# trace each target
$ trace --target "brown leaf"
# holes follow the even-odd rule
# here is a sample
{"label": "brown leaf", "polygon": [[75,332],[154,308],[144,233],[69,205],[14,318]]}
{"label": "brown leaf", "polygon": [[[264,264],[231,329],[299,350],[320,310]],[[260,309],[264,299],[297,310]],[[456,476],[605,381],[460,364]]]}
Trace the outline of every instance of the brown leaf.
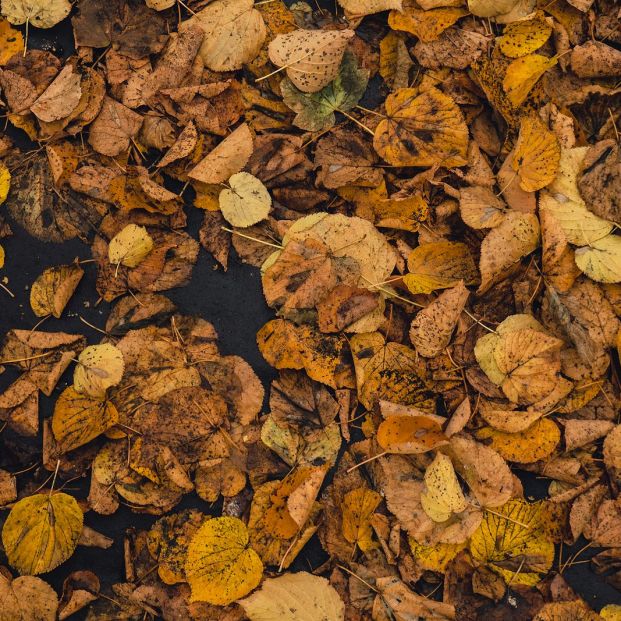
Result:
{"label": "brown leaf", "polygon": [[99,114],[90,127],[89,142],[97,152],[113,157],[125,152],[129,148],[131,139],[135,138],[139,131],[142,124],[142,117],[114,99],[106,96]]}

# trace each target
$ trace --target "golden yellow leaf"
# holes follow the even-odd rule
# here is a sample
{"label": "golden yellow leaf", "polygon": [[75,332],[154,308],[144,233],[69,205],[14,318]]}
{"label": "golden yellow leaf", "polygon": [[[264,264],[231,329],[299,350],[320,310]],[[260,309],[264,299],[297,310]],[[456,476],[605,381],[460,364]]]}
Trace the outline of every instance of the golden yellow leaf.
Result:
{"label": "golden yellow leaf", "polygon": [[468,248],[464,243],[457,242],[440,241],[421,245],[414,249],[408,257],[408,265],[409,273],[403,279],[405,284],[413,294],[430,293],[438,289],[453,287],[463,280],[465,284],[475,284],[478,280],[478,273],[472,256]]}
{"label": "golden yellow leaf", "polygon": [[470,551],[476,560],[483,563],[501,575],[509,583],[533,585],[540,581],[540,574],[544,574],[551,568],[554,558],[554,545],[545,533],[546,512],[543,503],[529,503],[524,500],[516,499],[493,511],[486,511],[482,523],[472,536],[469,545]]}
{"label": "golden yellow leaf", "polygon": [[533,621],[601,621],[602,617],[593,611],[581,600],[573,601],[562,601],[545,603],[533,618]]}
{"label": "golden yellow leaf", "polygon": [[424,477],[425,488],[421,493],[421,504],[426,514],[435,522],[444,522],[450,518],[453,513],[459,513],[465,510],[468,504],[461,488],[450,458],[442,453],[437,453],[435,458],[427,468]]}
{"label": "golden yellow leaf", "polygon": [[423,416],[401,415],[389,415],[379,426],[377,432],[377,442],[386,452],[393,453],[408,454],[425,453],[449,441],[443,432],[439,422],[429,417]]}
{"label": "golden yellow leaf", "polygon": [[555,179],[559,169],[560,155],[560,146],[556,135],[548,129],[538,115],[534,114],[526,117],[521,122],[520,131],[512,162],[512,167],[518,173],[520,187],[527,192],[532,192],[544,188]]}
{"label": "golden yellow leaf", "polygon": [[557,57],[550,58],[536,54],[531,54],[517,59],[508,66],[503,82],[503,89],[512,105],[516,108],[522,104],[527,98],[530,91],[536,83],[546,71],[557,64]]}
{"label": "golden yellow leaf", "polygon": [[115,407],[110,401],[92,397],[88,395],[79,393],[71,386],[63,391],[56,401],[52,421],[52,429],[55,439],[59,444],[62,452],[68,452],[91,441],[106,431],[118,422],[119,416]]}
{"label": "golden yellow leaf", "polygon": [[374,491],[365,487],[361,487],[350,491],[345,494],[341,507],[342,513],[342,525],[343,535],[348,542],[358,546],[364,552],[370,550],[373,546],[372,535],[371,518],[375,510],[379,505],[382,500],[381,495]]}
{"label": "golden yellow leaf", "polygon": [[83,529],[83,513],[75,499],[64,493],[46,493],[29,496],[15,503],[4,524],[2,532],[2,540],[9,563],[22,574],[34,575],[50,571],[68,559],[74,552]]}
{"label": "golden yellow leaf", "polygon": [[270,365],[278,369],[304,369],[311,378],[334,388],[354,387],[355,383],[349,357],[349,348],[346,340],[340,335],[326,335],[318,332],[308,325],[297,326],[291,322],[276,318],[266,324],[257,332],[257,341],[259,349]]}
{"label": "golden yellow leaf", "polygon": [[48,268],[36,279],[31,288],[30,295],[30,305],[36,316],[41,317],[49,315],[59,318],[78,285],[84,273],[79,264],[69,264]]}
{"label": "golden yellow leaf", "polygon": [[108,255],[109,261],[113,264],[121,264],[131,268],[137,267],[146,257],[151,251],[153,247],[153,241],[145,227],[134,224],[128,224],[111,240],[108,249]]}
{"label": "golden yellow leaf", "polygon": [[345,617],[345,606],[338,593],[325,578],[305,572],[286,573],[276,578],[269,578],[265,580],[260,590],[238,603],[244,610],[248,618],[253,621],[343,621]]}
{"label": "golden yellow leaf", "polygon": [[462,17],[468,14],[463,8],[457,8],[445,7],[427,10],[421,10],[409,0],[405,0],[405,4],[401,10],[392,10],[389,14],[388,25],[395,30],[406,31],[415,36],[424,42],[434,41],[448,28],[454,24]]}
{"label": "golden yellow leaf", "polygon": [[468,0],[468,8],[472,14],[481,17],[496,17],[510,12],[518,2],[518,0]]}
{"label": "golden yellow leaf", "polygon": [[5,257],[5,253],[4,249],[0,244],[0,270],[3,266],[4,268]]}
{"label": "golden yellow leaf", "polygon": [[431,571],[440,573],[444,573],[448,564],[458,553],[466,548],[467,542],[456,544],[451,544],[441,543],[429,546],[417,543],[412,537],[408,537],[408,540],[412,554],[418,566],[427,571]]}
{"label": "golden yellow leaf", "polygon": [[380,64],[379,71],[381,76],[391,89],[406,88],[409,83],[409,72],[413,64],[406,45],[404,41],[405,35],[390,30],[386,36],[380,42]]}
{"label": "golden yellow leaf", "polygon": [[11,176],[9,170],[3,162],[0,162],[0,204],[4,203],[8,195],[10,187],[11,180]]}
{"label": "golden yellow leaf", "polygon": [[74,373],[74,387],[77,392],[84,393],[94,397],[103,397],[109,387],[117,385],[122,379],[124,368],[123,356],[120,350],[110,343],[104,343],[87,347],[81,352]]}
{"label": "golden yellow leaf", "polygon": [[530,19],[510,23],[505,29],[502,36],[497,38],[497,44],[501,52],[506,56],[513,58],[521,57],[536,51],[547,41],[552,31],[552,27],[547,21],[543,13],[539,11]]}
{"label": "golden yellow leaf", "polygon": [[20,31],[12,28],[7,20],[3,18],[0,18],[0,66],[4,66],[12,56],[23,51],[24,42],[23,41],[23,37]]}
{"label": "golden yellow leaf", "polygon": [[195,534],[189,544],[185,569],[186,575],[192,591],[191,601],[202,601],[217,605],[226,605],[246,595],[258,585],[263,573],[263,565],[258,555],[249,545],[249,535],[245,524],[236,517],[220,517],[207,520]]}
{"label": "golden yellow leaf", "polygon": [[402,5],[402,0],[338,0],[340,5],[352,16],[364,16],[388,10],[395,9],[400,10]]}
{"label": "golden yellow leaf", "polygon": [[532,463],[544,459],[552,454],[560,440],[560,430],[554,422],[547,418],[540,418],[524,431],[513,433],[504,432],[490,427],[485,427],[477,431],[476,436],[479,440],[485,441],[505,459],[520,463]]}
{"label": "golden yellow leaf", "polygon": [[276,66],[286,70],[287,76],[298,89],[306,93],[316,93],[326,86],[336,77],[346,48],[349,41],[354,35],[354,30],[309,30],[299,29],[292,32],[278,35],[268,46],[268,51],[270,59]]}
{"label": "golden yellow leaf", "polygon": [[268,217],[271,206],[271,198],[268,191],[260,180],[246,172],[241,172],[231,176],[228,182],[231,187],[221,190],[219,197],[219,205],[223,216],[232,226],[245,228],[254,225]]}
{"label": "golden yellow leaf", "polygon": [[604,618],[607,621],[621,621],[621,605],[613,604],[609,604],[600,609],[600,616]]}
{"label": "golden yellow leaf", "polygon": [[375,130],[373,144],[377,153],[390,164],[398,166],[418,166],[425,167],[437,165],[446,167],[461,166],[467,164],[468,128],[460,109],[451,97],[432,87],[420,94],[417,89],[409,88],[399,89],[387,97],[385,104],[387,118],[380,121]]}
{"label": "golden yellow leaf", "polygon": [[616,235],[607,235],[601,239],[592,241],[590,245],[579,248],[575,250],[575,262],[579,269],[593,280],[602,283],[617,283],[621,282],[621,237]]}

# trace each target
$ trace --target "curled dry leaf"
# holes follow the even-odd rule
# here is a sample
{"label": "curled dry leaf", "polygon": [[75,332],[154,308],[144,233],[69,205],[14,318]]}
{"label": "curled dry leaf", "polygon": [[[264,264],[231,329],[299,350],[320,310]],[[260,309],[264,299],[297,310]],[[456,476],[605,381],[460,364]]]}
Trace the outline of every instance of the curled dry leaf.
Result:
{"label": "curled dry leaf", "polygon": [[81,76],[77,73],[72,65],[66,65],[50,85],[37,99],[30,107],[31,112],[41,120],[45,122],[52,122],[66,117],[70,115],[79,103],[82,96],[82,91],[80,86]]}
{"label": "curled dry leaf", "polygon": [[84,272],[78,263],[48,268],[36,279],[31,288],[30,295],[30,305],[36,316],[41,317],[49,315],[59,318],[76,289],[83,276]]}

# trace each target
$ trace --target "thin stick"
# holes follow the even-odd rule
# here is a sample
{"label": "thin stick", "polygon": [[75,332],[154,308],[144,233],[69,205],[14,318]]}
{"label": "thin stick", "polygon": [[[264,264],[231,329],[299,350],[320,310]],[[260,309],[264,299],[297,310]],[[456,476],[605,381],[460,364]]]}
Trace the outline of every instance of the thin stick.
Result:
{"label": "thin stick", "polygon": [[357,119],[351,115],[344,111],[340,109],[337,109],[338,113],[339,112],[349,119],[355,123],[365,131],[374,137],[375,133],[373,131]]}
{"label": "thin stick", "polygon": [[7,293],[13,298],[15,298],[15,296],[11,290],[3,284],[0,281],[0,288],[4,290]]}
{"label": "thin stick", "polygon": [[356,464],[348,469],[346,472],[348,473],[358,468],[363,465],[382,457],[389,453],[386,452],[388,451],[383,451],[383,452],[373,456]]}
{"label": "thin stick", "polygon": [[380,593],[377,589],[362,578],[347,568],[339,564],[336,564],[337,567],[342,570],[354,577],[364,584],[371,590],[376,593]]}
{"label": "thin stick", "polygon": [[81,321],[92,329],[97,331],[109,337],[109,333],[105,331],[90,323],[86,320],[80,315],[78,315],[80,321]]}
{"label": "thin stick", "polygon": [[222,226],[221,229],[225,231],[256,242],[282,250],[284,246],[275,244],[244,234],[232,229]]}
{"label": "thin stick", "polygon": [[503,514],[493,511],[492,509],[486,508],[485,510],[490,513],[505,520],[516,524],[524,528],[531,529],[531,526],[513,519]]}
{"label": "thin stick", "polygon": [[8,360],[0,360],[0,364],[11,364],[28,361],[48,356],[53,354],[55,352],[47,352],[45,353],[36,355],[28,357]]}

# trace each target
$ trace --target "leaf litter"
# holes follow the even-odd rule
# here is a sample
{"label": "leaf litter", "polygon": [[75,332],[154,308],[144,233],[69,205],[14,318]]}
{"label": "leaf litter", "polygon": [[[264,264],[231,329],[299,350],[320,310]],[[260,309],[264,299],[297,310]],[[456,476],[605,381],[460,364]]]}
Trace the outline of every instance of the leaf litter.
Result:
{"label": "leaf litter", "polygon": [[[0,238],[19,228],[43,243],[78,239],[90,246],[92,257],[58,265],[51,252],[30,290],[30,308],[39,321],[31,330],[9,329],[0,346],[0,371],[12,378],[0,397],[0,443],[9,455],[0,468],[1,620],[52,621],[80,613],[90,621],[117,619],[309,621],[535,619],[617,619],[620,608],[612,601],[596,612],[564,579],[565,569],[584,562],[616,589],[621,588],[621,445],[619,366],[621,343],[621,243],[619,235],[621,60],[618,5],[612,0],[388,0],[343,0],[328,9],[302,2],[231,0],[77,0],[1,0],[0,84],[6,131],[0,138]],[[178,310],[164,292],[190,284],[201,246],[226,270],[231,261],[244,261],[260,272],[261,288],[274,317],[256,333],[258,347],[276,378],[265,386],[244,358],[221,353],[213,324]],[[77,291],[94,284],[94,294],[112,306],[99,342],[53,329]],[[65,566],[79,545],[98,547],[124,568],[126,581],[102,586],[94,570],[65,571],[61,593],[37,576]],[[88,525],[95,519],[112,521],[121,504],[151,520],[149,529],[127,531],[120,546]],[[28,29],[72,28],[76,48],[68,58],[32,47]],[[187,214],[198,209],[204,221],[195,240]],[[53,416],[40,420],[39,399],[53,399]],[[309,548],[324,558],[318,566],[302,563]],[[546,489],[535,498],[528,479],[535,475]],[[88,481],[86,498],[69,484],[77,478]],[[14,260],[0,245],[0,271]],[[3,304],[15,303],[4,279]],[[60,390],[67,371],[73,382]]]}

